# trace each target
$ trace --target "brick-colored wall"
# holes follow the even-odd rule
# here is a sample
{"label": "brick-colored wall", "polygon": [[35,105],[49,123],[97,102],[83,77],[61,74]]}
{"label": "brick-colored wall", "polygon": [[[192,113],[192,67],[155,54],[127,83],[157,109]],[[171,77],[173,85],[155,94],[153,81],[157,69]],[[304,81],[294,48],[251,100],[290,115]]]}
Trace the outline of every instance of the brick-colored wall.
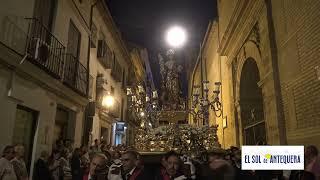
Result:
{"label": "brick-colored wall", "polygon": [[279,1],[273,0],[273,15],[277,39],[277,43],[279,54],[279,66],[281,87],[286,124],[288,144],[316,144],[319,148],[320,142],[315,140],[320,137],[320,82],[318,79],[315,68],[320,65],[320,14],[320,1],[316,0],[302,1],[285,0]]}
{"label": "brick-colored wall", "polygon": [[[237,104],[239,99],[237,94],[239,90],[237,87],[240,83],[241,64],[250,56],[254,56],[260,73],[260,80],[259,85],[262,89],[264,106],[264,114],[266,126],[267,139],[269,144],[302,144],[306,145],[313,144],[319,146],[320,130],[320,82],[316,68],[320,66],[320,1],[316,0],[301,1],[285,0],[279,0],[263,1],[250,1],[252,7],[260,9],[255,10],[251,8],[242,8],[246,11],[237,14],[239,17],[233,15],[234,11],[240,9],[232,6],[240,1],[218,1],[219,23],[217,30],[220,37],[220,43],[215,41],[207,41],[205,47],[208,49],[203,53],[207,60],[207,68],[208,80],[213,81],[216,79],[216,72],[220,72],[219,61],[219,56],[214,56],[215,52],[220,53],[222,65],[222,99],[224,107],[224,115],[228,117],[228,126],[223,133],[222,124],[222,119],[216,118],[214,122],[220,126],[218,132],[220,143],[225,145],[226,149],[230,145],[243,144],[241,121],[237,122],[237,115],[236,110],[240,110]],[[247,39],[255,25],[258,27],[259,39],[258,46],[248,43]],[[229,18],[237,18],[237,22],[232,24],[235,28],[227,25],[234,20]],[[235,66],[235,74],[232,74],[231,66]],[[221,52],[217,49],[215,43],[219,44]],[[268,8],[271,8],[271,19]],[[273,34],[275,38],[275,44],[273,44]],[[280,84],[280,90],[276,87]],[[198,66],[196,72],[200,71]],[[225,5],[229,5],[228,9]]]}

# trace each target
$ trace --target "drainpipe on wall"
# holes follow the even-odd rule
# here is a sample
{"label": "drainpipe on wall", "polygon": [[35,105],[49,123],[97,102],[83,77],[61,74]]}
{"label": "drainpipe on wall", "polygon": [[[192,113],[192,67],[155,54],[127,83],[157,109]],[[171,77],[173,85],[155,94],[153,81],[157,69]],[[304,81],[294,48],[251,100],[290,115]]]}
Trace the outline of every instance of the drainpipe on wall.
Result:
{"label": "drainpipe on wall", "polygon": [[[92,141],[92,129],[93,123],[89,123],[89,121],[93,121],[93,118],[88,116],[88,111],[89,103],[86,108],[85,117],[85,121],[84,136],[88,135],[88,139],[84,138],[83,137],[83,141],[85,139],[89,141],[90,142],[83,142],[83,144],[89,143],[87,144],[91,145]],[[89,97],[89,93],[90,83],[89,84],[90,78],[90,58],[91,40],[91,34],[88,37],[88,42],[87,59],[87,83],[86,92],[87,98]],[[97,0],[95,3],[91,5],[90,12],[89,27],[90,33],[91,33],[92,27],[93,9],[95,5],[96,7],[97,2]],[[87,127],[91,125],[91,127]],[[87,131],[89,132],[86,132]]]}
{"label": "drainpipe on wall", "polygon": [[[89,90],[90,82],[89,84],[90,76],[90,57],[91,41],[91,35],[90,33],[88,40],[89,38],[88,45],[87,60],[87,71],[88,69],[87,78],[87,96],[89,96]],[[96,7],[97,2],[97,0],[95,3],[91,5],[90,12],[90,16],[89,29],[91,34],[93,19],[92,21],[93,15],[93,10],[95,5]]]}

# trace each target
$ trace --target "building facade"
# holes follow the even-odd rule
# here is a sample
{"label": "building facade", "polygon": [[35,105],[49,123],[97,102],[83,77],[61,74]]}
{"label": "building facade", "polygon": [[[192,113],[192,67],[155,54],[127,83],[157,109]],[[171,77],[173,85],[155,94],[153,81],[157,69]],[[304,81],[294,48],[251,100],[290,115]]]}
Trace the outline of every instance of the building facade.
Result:
{"label": "building facade", "polygon": [[88,47],[90,33],[88,23],[90,18],[84,14],[90,14],[90,6],[89,2],[45,0],[26,1],[14,0],[3,3],[1,7],[1,36],[0,40],[1,84],[1,96],[0,100],[2,119],[0,146],[1,150],[6,145],[20,143],[25,145],[28,168],[32,168],[33,163],[43,149],[51,152],[56,140],[61,139],[67,139],[73,141],[76,148],[82,144],[82,138],[84,122],[84,112],[87,105],[89,92]]}
{"label": "building facade", "polygon": [[[2,119],[0,130],[0,150],[6,146],[19,143],[25,145],[27,167],[32,173],[33,164],[43,150],[50,152],[54,147],[56,140],[62,139],[72,141],[74,147],[91,144],[94,139],[104,140],[111,144],[126,144],[126,132],[124,124],[127,118],[127,109],[126,88],[129,63],[131,63],[130,56],[106,5],[103,0],[91,1],[72,0],[68,1],[58,0],[31,0],[27,1],[13,0],[1,4],[0,11],[0,103]],[[112,95],[114,102],[112,108],[106,108],[101,104],[105,95]]]}
{"label": "building facade", "polygon": [[203,42],[202,55],[202,72],[199,60],[193,72],[193,78],[190,82],[189,88],[207,78],[211,83],[210,87],[212,90],[214,82],[221,82],[221,96],[223,107],[222,117],[216,117],[210,111],[210,123],[219,125],[218,135],[221,143],[225,148],[233,145],[254,144],[260,141],[265,141],[269,144],[287,144],[292,145],[297,144],[308,145],[313,144],[319,147],[320,143],[316,140],[320,137],[319,122],[320,103],[319,88],[319,53],[319,42],[320,34],[318,30],[320,1],[313,0],[309,1],[271,0],[246,1],[238,0],[218,1],[218,19],[210,23],[206,36]]}
{"label": "building facade", "polygon": [[[90,145],[96,139],[105,141],[108,144],[114,145],[121,144],[126,144],[126,130],[124,125],[127,115],[127,105],[126,88],[128,73],[129,63],[131,63],[130,56],[125,44],[121,37],[109,11],[107,6],[104,1],[98,1],[94,4],[91,28],[92,35],[91,37],[90,60],[90,73],[93,78],[92,85],[92,95],[90,104],[87,109],[88,115],[86,126],[86,133]],[[102,105],[103,98],[108,95],[110,95],[114,98],[114,102],[111,107],[107,108]]]}

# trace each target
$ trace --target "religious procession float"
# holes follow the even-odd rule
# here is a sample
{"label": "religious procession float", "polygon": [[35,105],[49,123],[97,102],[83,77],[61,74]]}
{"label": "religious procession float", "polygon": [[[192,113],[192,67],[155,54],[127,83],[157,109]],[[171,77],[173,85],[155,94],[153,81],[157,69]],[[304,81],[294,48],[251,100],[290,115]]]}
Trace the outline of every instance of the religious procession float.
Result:
{"label": "religious procession float", "polygon": [[[218,92],[212,103],[208,99],[208,89],[204,89],[204,93],[199,94],[199,90],[195,89],[191,107],[187,107],[188,101],[183,96],[180,74],[183,68],[176,62],[174,57],[175,53],[172,49],[166,52],[165,59],[160,53],[158,56],[162,81],[161,82],[161,94],[158,98],[158,92],[154,90],[149,91],[142,85],[127,88],[127,93],[131,112],[136,114],[140,119],[140,125],[135,131],[135,141],[134,146],[140,153],[151,153],[151,154],[167,152],[171,150],[188,155],[194,158],[201,156],[205,153],[221,147],[218,140],[217,133],[217,126],[209,126],[208,120],[210,107],[214,112],[221,111],[221,105],[218,98]],[[188,123],[188,118],[193,118],[194,121],[198,120],[202,120],[201,125],[192,125]]]}

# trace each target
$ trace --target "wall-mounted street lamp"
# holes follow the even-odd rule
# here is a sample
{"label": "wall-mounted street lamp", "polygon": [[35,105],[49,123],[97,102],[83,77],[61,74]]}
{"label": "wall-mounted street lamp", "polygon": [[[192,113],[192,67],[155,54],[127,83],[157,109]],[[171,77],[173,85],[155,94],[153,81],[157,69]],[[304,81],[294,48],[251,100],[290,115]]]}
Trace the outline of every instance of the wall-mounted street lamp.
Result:
{"label": "wall-mounted street lamp", "polygon": [[103,97],[102,102],[102,106],[108,108],[112,107],[114,103],[114,97],[109,94],[104,96]]}

